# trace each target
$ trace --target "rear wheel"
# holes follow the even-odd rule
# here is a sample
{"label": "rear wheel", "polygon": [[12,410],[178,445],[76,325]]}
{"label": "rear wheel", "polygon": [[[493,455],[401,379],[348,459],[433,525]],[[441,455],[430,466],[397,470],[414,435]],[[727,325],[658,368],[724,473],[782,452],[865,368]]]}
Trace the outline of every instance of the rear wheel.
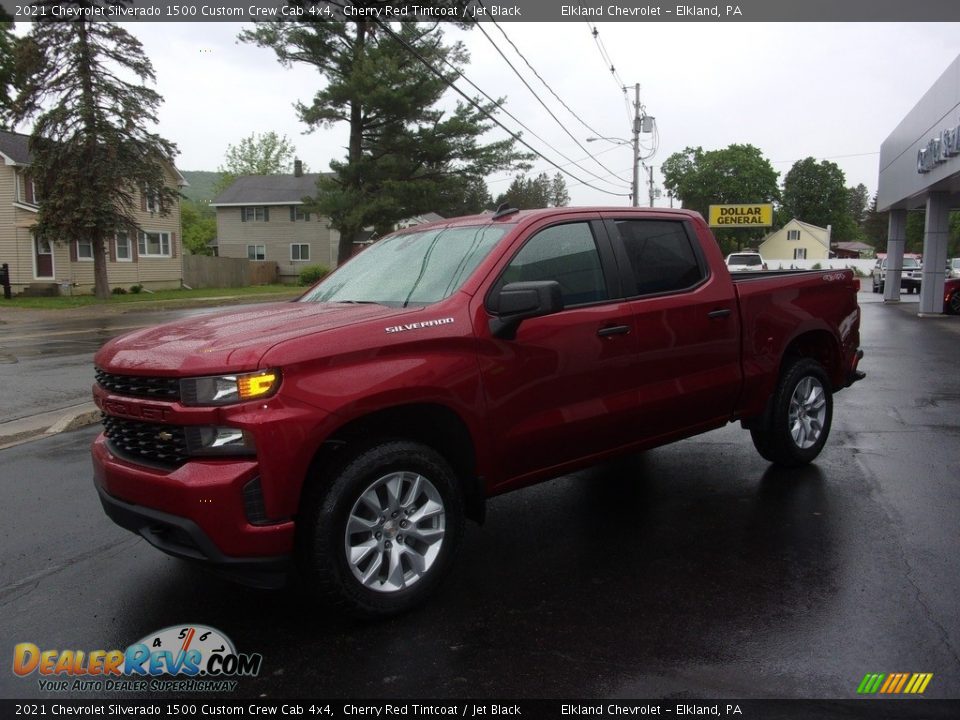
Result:
{"label": "rear wheel", "polygon": [[463,502],[459,484],[449,464],[433,448],[414,442],[393,439],[358,448],[321,476],[305,496],[298,524],[298,559],[309,590],[359,616],[372,617],[397,614],[420,604],[430,595],[454,561],[462,536],[464,523]]}
{"label": "rear wheel", "polygon": [[828,377],[820,364],[810,358],[800,358],[793,361],[785,368],[775,393],[770,416],[765,424],[751,429],[751,437],[756,448],[762,457],[776,464],[791,467],[796,467],[809,463],[819,455],[828,437],[832,421],[832,393]]}

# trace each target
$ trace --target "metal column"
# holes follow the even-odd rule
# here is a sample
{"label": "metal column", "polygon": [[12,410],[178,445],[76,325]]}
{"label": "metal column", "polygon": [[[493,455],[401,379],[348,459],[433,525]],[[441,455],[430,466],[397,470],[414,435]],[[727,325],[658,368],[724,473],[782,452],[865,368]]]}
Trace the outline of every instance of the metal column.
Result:
{"label": "metal column", "polygon": [[884,289],[884,302],[899,302],[900,298],[902,267],[906,237],[907,211],[902,209],[892,209],[889,213],[888,229],[887,266]]}
{"label": "metal column", "polygon": [[926,206],[922,279],[919,315],[941,314],[943,310],[943,295],[949,236],[949,194],[945,192],[930,192],[928,197]]}

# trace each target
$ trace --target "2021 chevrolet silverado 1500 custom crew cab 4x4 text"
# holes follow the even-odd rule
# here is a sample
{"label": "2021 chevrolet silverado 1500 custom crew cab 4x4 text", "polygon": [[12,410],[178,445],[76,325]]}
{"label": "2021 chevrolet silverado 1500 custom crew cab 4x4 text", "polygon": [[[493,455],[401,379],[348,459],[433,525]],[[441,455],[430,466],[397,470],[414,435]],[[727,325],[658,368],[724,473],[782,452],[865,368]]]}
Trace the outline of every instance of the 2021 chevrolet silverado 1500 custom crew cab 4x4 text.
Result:
{"label": "2021 chevrolet silverado 1500 custom crew cab 4x4 text", "polygon": [[856,279],[851,271],[753,272],[732,277],[703,218],[689,211],[557,208],[454,219],[412,228],[380,240],[294,301],[197,317],[131,333],[107,343],[96,356],[95,400],[103,412],[104,431],[92,445],[95,485],[108,515],[169,554],[208,562],[270,584],[295,564],[312,589],[364,615],[386,614],[409,608],[430,593],[454,559],[466,518],[482,520],[486,498],[581,468],[612,456],[651,448],[740,420],[764,459],[791,467],[809,462],[819,454],[830,431],[833,394],[861,377]]}

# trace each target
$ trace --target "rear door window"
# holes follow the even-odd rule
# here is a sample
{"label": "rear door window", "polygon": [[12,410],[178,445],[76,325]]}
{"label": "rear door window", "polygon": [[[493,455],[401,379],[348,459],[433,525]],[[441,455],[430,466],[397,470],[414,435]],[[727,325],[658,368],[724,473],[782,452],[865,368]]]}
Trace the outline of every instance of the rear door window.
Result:
{"label": "rear door window", "polygon": [[665,220],[617,220],[613,223],[617,232],[636,287],[635,295],[646,295],[681,291],[699,284],[706,276],[706,268],[681,222]]}

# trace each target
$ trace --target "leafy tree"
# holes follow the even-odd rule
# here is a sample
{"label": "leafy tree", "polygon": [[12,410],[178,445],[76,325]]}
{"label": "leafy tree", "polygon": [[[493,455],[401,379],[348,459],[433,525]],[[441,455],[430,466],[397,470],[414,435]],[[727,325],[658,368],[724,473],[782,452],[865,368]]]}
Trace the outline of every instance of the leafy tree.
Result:
{"label": "leafy tree", "polygon": [[450,198],[444,202],[436,202],[434,211],[445,217],[455,217],[465,215],[478,214],[493,206],[493,200],[483,179],[478,177],[463,178],[462,186],[453,192]]}
{"label": "leafy tree", "polygon": [[546,173],[541,173],[534,178],[530,178],[523,174],[516,175],[505,193],[497,197],[495,204],[499,205],[505,203],[512,207],[520,209],[542,208],[550,206],[552,185],[550,179]]}
{"label": "leafy tree", "polygon": [[862,227],[865,221],[870,199],[867,187],[861,183],[854,187],[847,188],[848,198],[848,207],[852,220],[858,227]]}
{"label": "leafy tree", "polygon": [[9,21],[9,17],[4,10],[0,7],[0,129],[10,129],[9,122],[13,99],[15,95],[15,76],[16,60],[14,51],[17,43],[17,39],[13,32],[14,23]]}
{"label": "leafy tree", "polygon": [[866,242],[872,245],[880,252],[885,252],[888,238],[889,218],[889,212],[877,212],[877,197],[875,194],[865,215],[862,227]]}
{"label": "leafy tree", "polygon": [[551,181],[549,197],[549,204],[554,207],[563,207],[568,205],[570,201],[570,197],[563,174],[557,172]]}
{"label": "leafy tree", "polygon": [[242,139],[237,145],[229,144],[226,151],[224,164],[219,167],[220,178],[217,184],[217,192],[221,192],[232,184],[238,177],[246,175],[268,175],[292,173],[296,151],[294,145],[286,135],[280,136],[275,132],[271,131],[260,134],[254,133]]}
{"label": "leafy tree", "polygon": [[215,214],[211,208],[206,204],[199,206],[191,200],[183,199],[181,203],[181,221],[183,237],[183,244],[193,255],[212,255],[212,249],[209,244],[217,235],[217,228]]}
{"label": "leafy tree", "polygon": [[817,162],[814,158],[808,157],[795,163],[785,177],[783,192],[783,209],[787,215],[820,227],[832,226],[831,241],[850,241],[860,238],[857,226],[850,212],[850,194],[845,185],[845,175],[836,163],[828,161]]}
{"label": "leafy tree", "polygon": [[[395,29],[371,20],[342,21],[338,18],[327,22],[264,22],[240,35],[241,40],[272,49],[282,64],[304,63],[314,66],[327,83],[308,102],[295,105],[300,118],[313,129],[345,122],[349,127],[347,158],[330,163],[334,176],[320,179],[314,211],[326,216],[341,235],[338,257],[341,262],[350,257],[353,239],[367,226],[383,233],[401,219],[453,204],[468,184],[491,173],[520,166],[527,157],[515,151],[512,139],[481,145],[479,139],[492,125],[483,112],[459,102],[452,113],[435,108],[448,85],[424,67],[405,45],[411,47],[450,82],[469,58],[462,43],[445,44],[441,27],[436,23],[428,30],[414,23],[403,23]],[[495,111],[497,103],[481,104],[487,114]],[[372,0],[354,5],[380,5]],[[400,2],[394,5],[415,7],[414,3]],[[289,4],[310,5],[293,0]]]}
{"label": "leafy tree", "polygon": [[[695,210],[706,218],[711,204],[770,203],[779,200],[778,174],[757,147],[747,144],[734,144],[719,150],[705,151],[700,147],[689,147],[668,157],[661,168],[665,188],[682,201],[684,208]],[[716,230],[718,240],[726,251],[741,247],[744,240],[748,239],[744,229]]]}
{"label": "leafy tree", "polygon": [[[180,195],[166,183],[165,169],[171,166],[176,149],[172,143],[146,129],[156,122],[156,110],[163,98],[143,83],[155,80],[153,68],[139,41],[120,24],[76,20],[69,22],[42,22],[34,24],[29,35],[17,45],[18,72],[23,67],[22,83],[12,113],[15,122],[36,118],[29,143],[32,156],[31,174],[42,197],[33,234],[58,242],[89,241],[93,248],[96,297],[103,299],[110,297],[104,241],[119,232],[135,233],[140,229],[135,215],[142,193],[158,201],[161,214],[168,214]],[[59,4],[76,7],[129,4],[124,0],[82,1]]]}

